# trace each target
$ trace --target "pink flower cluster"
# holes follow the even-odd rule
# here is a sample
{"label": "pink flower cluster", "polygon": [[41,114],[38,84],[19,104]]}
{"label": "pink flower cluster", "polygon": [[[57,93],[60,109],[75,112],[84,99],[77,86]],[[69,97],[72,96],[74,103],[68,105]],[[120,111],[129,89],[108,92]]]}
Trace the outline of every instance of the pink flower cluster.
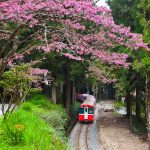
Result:
{"label": "pink flower cluster", "polygon": [[98,51],[94,51],[94,56],[99,58],[101,61],[105,62],[109,62],[110,64],[114,64],[120,66],[128,67],[130,64],[128,63],[126,63],[126,58],[127,60],[128,56],[127,54],[111,53],[104,51],[100,51],[96,50]]}
{"label": "pink flower cluster", "polygon": [[34,75],[43,75],[48,73],[48,70],[44,69],[36,68],[32,68],[31,71],[31,73],[29,74]]}
{"label": "pink flower cluster", "polygon": [[68,19],[64,21],[64,24],[71,27],[72,29],[81,30],[85,30],[85,26],[81,25],[78,21],[78,23],[74,22],[69,19]]}
{"label": "pink flower cluster", "polygon": [[94,77],[102,82],[106,84],[107,83],[113,83],[117,81],[118,80],[113,77],[110,77],[110,75],[107,75],[108,73],[100,68],[93,65],[90,65],[88,69],[90,73],[88,74],[93,77]]}
{"label": "pink flower cluster", "polygon": [[68,57],[69,59],[73,59],[79,61],[83,61],[83,59],[79,56],[75,56],[69,53],[65,53],[64,56]]}

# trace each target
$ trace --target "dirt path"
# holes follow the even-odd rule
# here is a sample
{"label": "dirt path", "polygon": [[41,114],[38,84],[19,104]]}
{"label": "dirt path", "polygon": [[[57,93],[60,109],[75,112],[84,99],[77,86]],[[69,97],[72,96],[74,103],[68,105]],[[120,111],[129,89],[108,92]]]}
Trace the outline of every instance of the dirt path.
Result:
{"label": "dirt path", "polygon": [[99,132],[101,145],[103,150],[149,150],[148,145],[148,143],[144,142],[141,140],[140,140],[138,136],[132,134],[129,129],[129,123],[127,119],[128,118],[114,116],[112,112],[107,112],[100,110],[99,109],[99,114],[100,118],[97,121],[98,126],[99,128]]}

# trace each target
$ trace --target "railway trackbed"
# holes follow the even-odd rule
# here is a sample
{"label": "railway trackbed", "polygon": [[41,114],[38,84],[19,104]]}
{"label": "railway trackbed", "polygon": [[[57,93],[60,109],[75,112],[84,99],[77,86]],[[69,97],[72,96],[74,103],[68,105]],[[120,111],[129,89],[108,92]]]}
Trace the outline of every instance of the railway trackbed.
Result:
{"label": "railway trackbed", "polygon": [[69,142],[71,149],[72,150],[100,150],[100,148],[99,139],[97,134],[98,134],[96,126],[96,124],[89,124],[77,123],[73,129],[70,136]]}

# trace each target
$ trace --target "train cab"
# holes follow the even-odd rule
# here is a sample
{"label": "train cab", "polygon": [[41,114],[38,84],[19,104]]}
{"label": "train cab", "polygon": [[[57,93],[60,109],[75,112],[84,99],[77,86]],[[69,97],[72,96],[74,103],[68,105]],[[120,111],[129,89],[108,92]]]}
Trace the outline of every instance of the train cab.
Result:
{"label": "train cab", "polygon": [[78,119],[80,122],[93,122],[94,120],[94,109],[96,102],[96,100],[94,96],[90,95],[88,96],[87,96],[86,100],[80,105]]}

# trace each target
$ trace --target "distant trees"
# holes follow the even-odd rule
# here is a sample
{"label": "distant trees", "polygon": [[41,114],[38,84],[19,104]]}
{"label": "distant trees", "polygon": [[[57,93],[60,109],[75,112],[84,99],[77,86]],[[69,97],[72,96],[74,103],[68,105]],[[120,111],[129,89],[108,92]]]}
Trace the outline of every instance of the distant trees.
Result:
{"label": "distant trees", "polygon": [[123,24],[127,27],[130,26],[132,31],[137,33],[141,33],[143,29],[143,28],[140,23],[139,20],[137,13],[138,6],[139,0],[120,0],[122,1],[118,0],[107,0],[108,6],[109,4],[111,11],[112,9],[112,15],[116,24]]}
{"label": "distant trees", "polygon": [[143,28],[143,37],[144,41],[146,41],[150,46],[150,4],[148,0],[140,0],[138,6],[138,18],[140,19],[140,23]]}

